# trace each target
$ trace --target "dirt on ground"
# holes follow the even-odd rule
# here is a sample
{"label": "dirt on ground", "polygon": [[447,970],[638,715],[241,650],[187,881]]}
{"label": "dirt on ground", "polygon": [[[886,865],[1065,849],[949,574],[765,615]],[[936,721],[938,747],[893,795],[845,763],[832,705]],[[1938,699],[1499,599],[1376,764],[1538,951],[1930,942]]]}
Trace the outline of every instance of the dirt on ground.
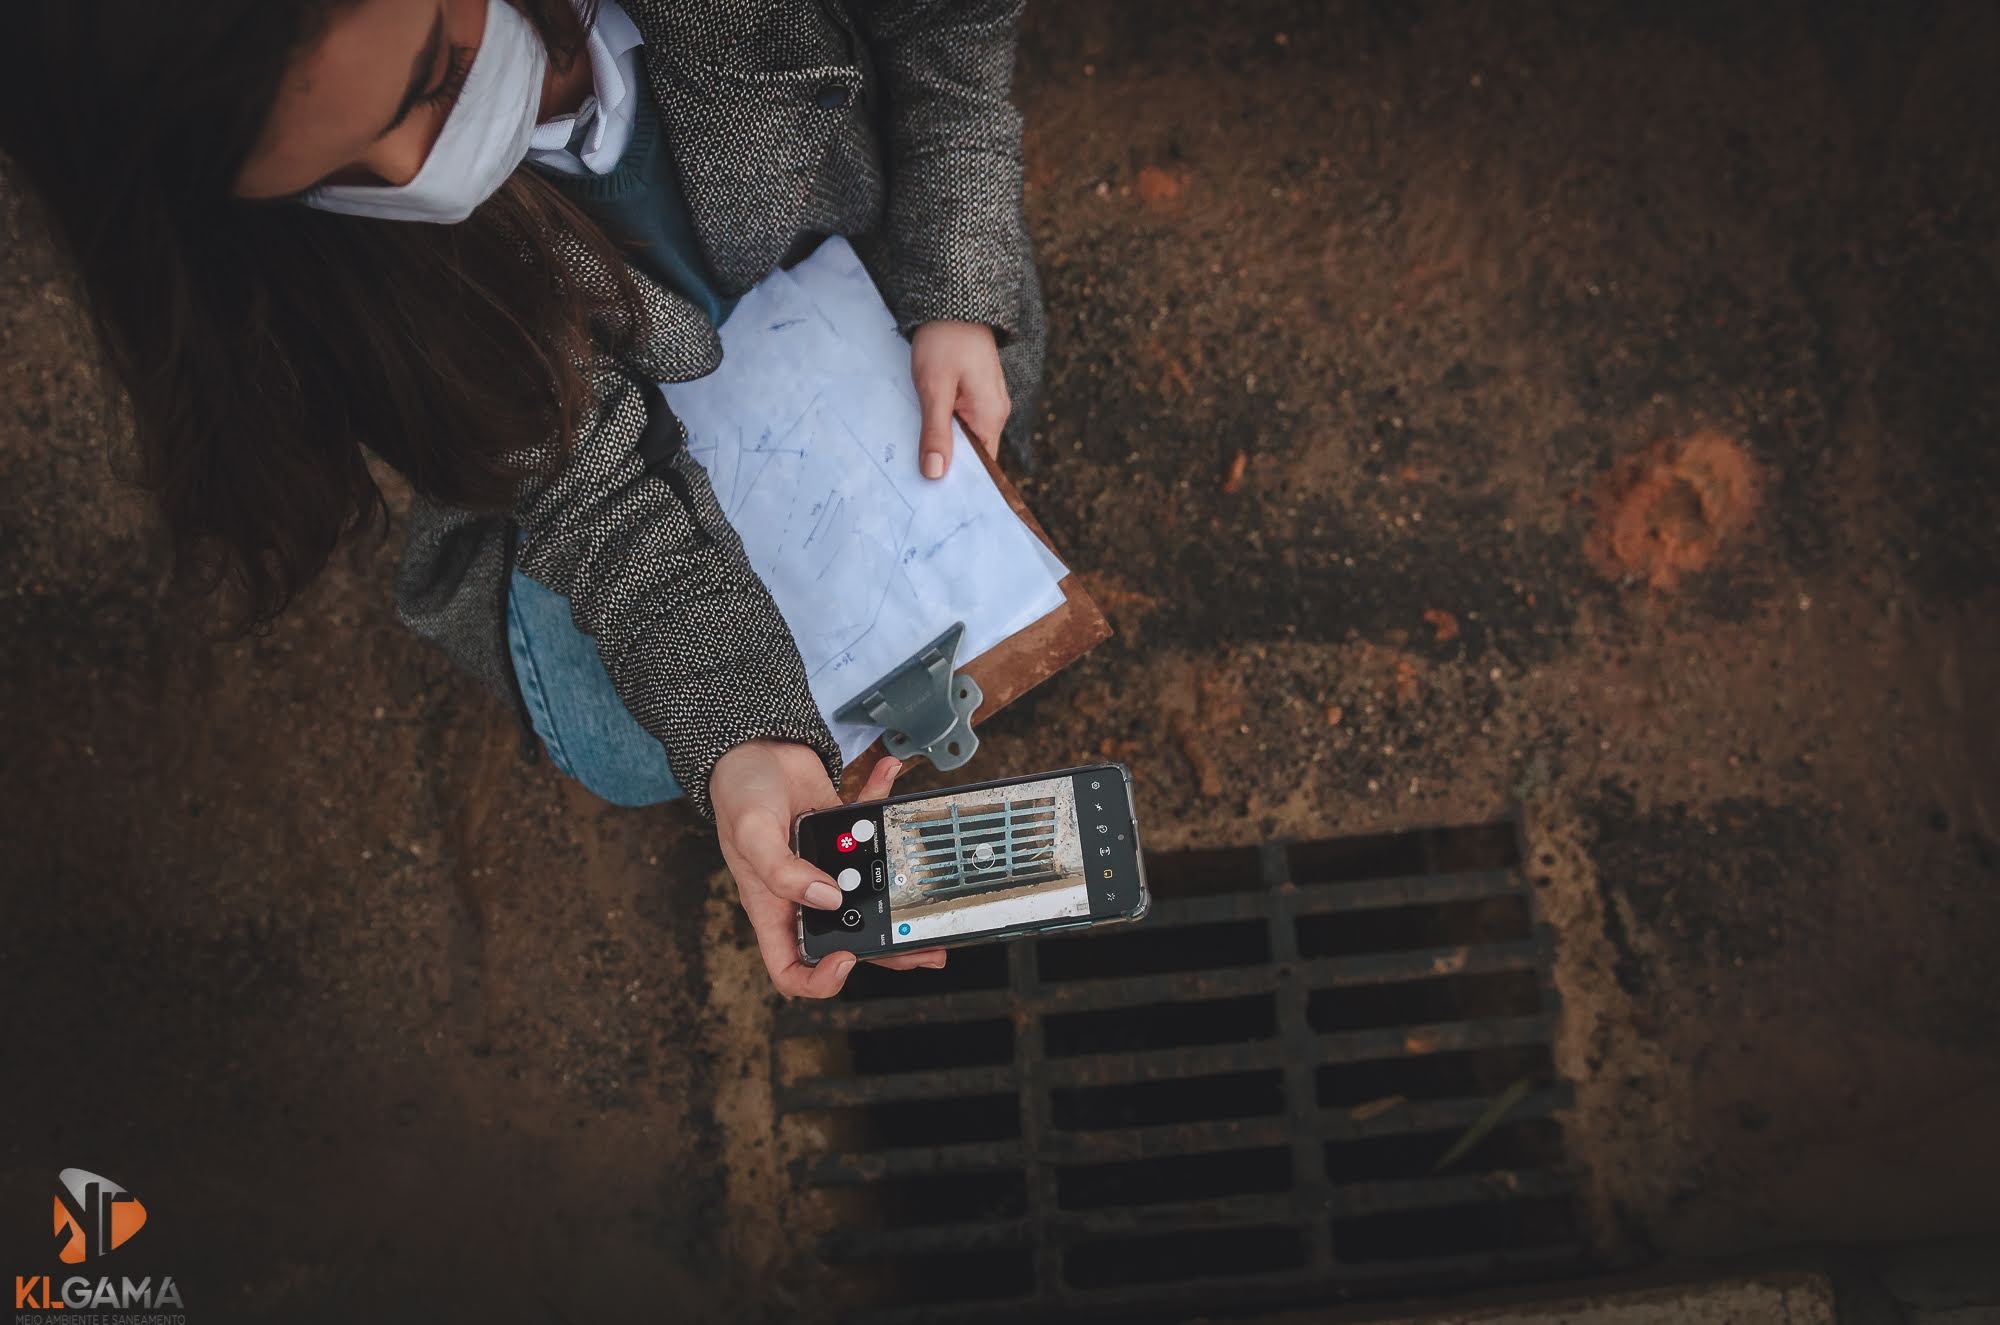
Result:
{"label": "dirt on ground", "polygon": [[[1537,902],[1558,933],[1569,1141],[1606,1257],[1674,1260],[1815,1243],[1902,1240],[1999,1225],[2000,787],[2000,370],[2000,15],[1983,3],[1284,4],[1178,6],[1110,1],[1034,7],[1022,47],[1030,217],[1050,305],[1050,374],[1026,497],[1118,628],[1114,639],[988,725],[974,775],[997,776],[1110,756],[1134,767],[1149,844],[1163,850],[1524,816]],[[649,1302],[693,1321],[817,1314],[807,1239],[826,1213],[789,1189],[770,1136],[766,992],[710,840],[686,812],[612,810],[522,755],[507,714],[393,621],[394,543],[356,545],[268,635],[217,643],[169,600],[144,503],[110,478],[121,409],[98,381],[82,312],[30,204],[8,190],[0,220],[0,787],[9,803],[0,967],[12,1067],[0,1089],[0,1247],[40,1257],[54,1172],[80,1165],[127,1183],[149,1201],[148,1252],[216,1317],[584,1320]]]}

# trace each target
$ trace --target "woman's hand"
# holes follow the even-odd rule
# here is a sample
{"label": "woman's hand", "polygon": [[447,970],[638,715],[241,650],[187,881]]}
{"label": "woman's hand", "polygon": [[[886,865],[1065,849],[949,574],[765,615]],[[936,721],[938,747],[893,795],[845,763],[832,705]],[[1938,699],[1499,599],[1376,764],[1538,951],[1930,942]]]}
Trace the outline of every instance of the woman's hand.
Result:
{"label": "woman's hand", "polygon": [[949,464],[953,445],[951,421],[955,413],[969,434],[991,456],[997,456],[1002,431],[1012,409],[992,329],[982,324],[956,321],[937,321],[920,325],[912,338],[912,373],[921,408],[920,465],[925,478],[942,478]]}
{"label": "woman's hand", "polygon": [[[840,804],[819,756],[805,745],[780,741],[753,741],[729,750],[716,765],[709,783],[720,843],[774,986],[787,997],[830,997],[839,991],[856,962],[852,954],[841,952],[824,958],[816,967],[804,964],[799,951],[796,916],[799,904],[830,910],[842,904],[842,895],[834,880],[790,851],[790,825],[797,814]],[[886,757],[877,762],[856,798],[873,800],[887,795],[902,767],[900,761]],[[931,948],[874,960],[895,970],[920,966],[942,968],[945,952]]]}

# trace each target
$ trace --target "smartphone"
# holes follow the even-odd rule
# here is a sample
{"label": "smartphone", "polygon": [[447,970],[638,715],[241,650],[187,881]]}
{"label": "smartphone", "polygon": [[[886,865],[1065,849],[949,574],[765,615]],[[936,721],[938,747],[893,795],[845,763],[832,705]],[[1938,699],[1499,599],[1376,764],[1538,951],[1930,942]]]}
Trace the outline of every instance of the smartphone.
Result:
{"label": "smartphone", "polygon": [[1108,763],[810,812],[794,821],[793,850],[834,878],[843,891],[843,905],[833,910],[801,907],[798,943],[808,965],[840,950],[874,958],[901,950],[961,945],[1140,919],[1150,907],[1133,807],[1129,771]]}

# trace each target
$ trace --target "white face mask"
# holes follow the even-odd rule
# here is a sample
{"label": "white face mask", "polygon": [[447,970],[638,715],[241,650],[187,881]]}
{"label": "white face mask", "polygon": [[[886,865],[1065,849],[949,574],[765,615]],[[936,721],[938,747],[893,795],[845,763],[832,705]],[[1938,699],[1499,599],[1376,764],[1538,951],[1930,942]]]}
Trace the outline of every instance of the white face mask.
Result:
{"label": "white face mask", "polygon": [[489,0],[485,31],[461,92],[425,162],[415,177],[401,187],[326,185],[307,194],[305,204],[326,211],[387,219],[458,223],[494,193],[525,158],[538,117],[547,60],[545,48],[535,27],[506,0]]}

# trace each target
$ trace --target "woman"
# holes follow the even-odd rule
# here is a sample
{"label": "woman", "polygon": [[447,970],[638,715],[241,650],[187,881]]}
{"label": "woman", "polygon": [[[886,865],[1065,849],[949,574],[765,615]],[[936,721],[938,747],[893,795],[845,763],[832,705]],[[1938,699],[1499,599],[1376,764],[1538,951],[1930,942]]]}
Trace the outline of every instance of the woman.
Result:
{"label": "woman", "polygon": [[[836,993],[853,961],[798,962],[793,907],[838,904],[838,888],[788,849],[790,818],[837,800],[838,751],[809,695],[796,647],[654,385],[712,372],[721,355],[715,328],[740,293],[829,233],[853,238],[911,339],[926,475],[945,471],[954,412],[977,438],[1021,440],[1040,369],[1041,305],[1020,214],[1020,124],[1008,101],[1018,0],[376,0],[26,0],[12,8],[0,87],[0,137],[46,198],[84,280],[107,357],[131,395],[145,479],[157,494],[182,561],[236,587],[250,622],[267,620],[319,571],[340,538],[384,513],[362,448],[399,470],[417,493],[396,594],[401,617],[514,702],[562,766],[628,803],[683,794],[713,818],[773,982],[788,996]],[[887,765],[861,794],[881,795],[896,773]],[[887,963],[942,965],[942,952]]]}

